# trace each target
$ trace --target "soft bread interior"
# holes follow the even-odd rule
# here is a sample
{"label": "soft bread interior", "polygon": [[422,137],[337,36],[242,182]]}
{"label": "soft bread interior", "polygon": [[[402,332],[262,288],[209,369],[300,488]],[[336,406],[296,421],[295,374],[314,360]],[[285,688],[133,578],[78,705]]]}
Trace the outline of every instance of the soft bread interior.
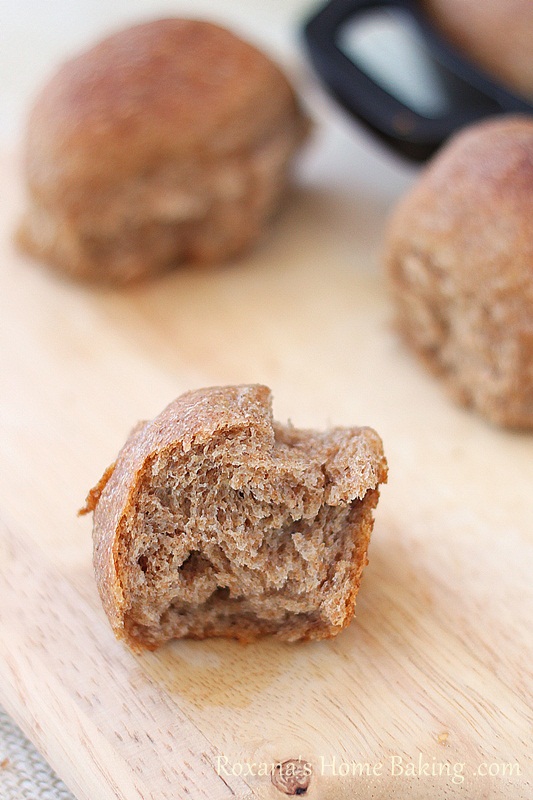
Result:
{"label": "soft bread interior", "polygon": [[245,640],[272,633],[288,640],[332,635],[349,622],[372,526],[372,510],[377,503],[380,462],[375,458],[377,435],[368,429],[335,429],[323,435],[275,424],[266,429],[239,427],[214,433],[207,443],[193,444],[187,451],[178,444],[157,454],[147,461],[135,498],[134,513],[129,516],[121,536],[118,555],[121,562],[125,603],[124,625],[128,638],[153,647],[172,637],[234,636]]}

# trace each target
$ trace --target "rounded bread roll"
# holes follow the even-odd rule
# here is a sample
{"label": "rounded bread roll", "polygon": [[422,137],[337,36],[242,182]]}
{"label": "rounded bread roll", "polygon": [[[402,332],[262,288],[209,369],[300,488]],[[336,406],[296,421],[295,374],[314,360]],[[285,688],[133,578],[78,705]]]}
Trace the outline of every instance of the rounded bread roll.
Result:
{"label": "rounded bread roll", "polygon": [[398,326],[406,341],[466,406],[472,406],[494,422],[509,427],[533,428],[533,119],[525,117],[501,117],[475,125],[461,132],[434,158],[411,191],[400,201],[388,228],[385,259],[396,308]]}
{"label": "rounded bread roll", "polygon": [[452,43],[475,63],[507,87],[533,99],[533,2],[529,0],[423,0],[423,5],[430,16]]}
{"label": "rounded bread roll", "polygon": [[39,94],[29,118],[25,151],[29,206],[18,236],[26,250],[77,278],[122,283],[153,275],[183,262],[214,262],[238,255],[255,243],[278,207],[286,182],[289,161],[308,127],[286,77],[268,57],[227,30],[205,21],[166,19],[141,24],[116,33],[64,64]]}

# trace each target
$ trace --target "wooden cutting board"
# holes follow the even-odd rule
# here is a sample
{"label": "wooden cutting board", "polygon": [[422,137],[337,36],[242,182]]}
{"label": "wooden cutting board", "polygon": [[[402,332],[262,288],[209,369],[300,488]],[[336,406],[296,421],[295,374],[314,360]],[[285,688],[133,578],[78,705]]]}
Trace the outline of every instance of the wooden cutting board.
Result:
{"label": "wooden cutting board", "polygon": [[[152,284],[121,292],[96,290],[65,283],[15,251],[10,238],[22,205],[17,160],[6,156],[0,166],[1,479],[0,484],[0,700],[80,800],[272,799],[291,789],[290,772],[297,767],[303,775],[299,790],[312,800],[367,798],[506,798],[533,799],[531,746],[532,698],[533,437],[500,431],[455,406],[404,351],[389,328],[390,310],[377,259],[386,208],[409,178],[390,168],[386,191],[358,183],[357,160],[365,150],[336,129],[317,140],[301,169],[300,183],[270,235],[249,259],[211,271],[181,270]],[[276,417],[301,426],[371,424],[382,434],[390,466],[390,481],[383,491],[354,623],[334,641],[290,646],[267,640],[248,646],[226,641],[176,642],[153,654],[136,657],[115,641],[99,603],[91,567],[90,520],[75,517],[87,491],[113,459],[135,421],[153,416],[176,395],[195,386],[255,381],[267,383],[274,391]]]}

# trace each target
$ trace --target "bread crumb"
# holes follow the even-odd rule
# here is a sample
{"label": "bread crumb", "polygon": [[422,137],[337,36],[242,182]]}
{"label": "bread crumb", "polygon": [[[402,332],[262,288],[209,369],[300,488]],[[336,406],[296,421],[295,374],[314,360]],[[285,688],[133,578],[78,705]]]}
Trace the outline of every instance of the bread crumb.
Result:
{"label": "bread crumb", "polygon": [[114,461],[105,471],[95,487],[92,488],[87,495],[85,505],[77,511],[77,515],[82,516],[93,512],[99,500],[100,496],[113,472],[115,465]]}
{"label": "bread crumb", "polygon": [[438,743],[442,745],[446,745],[448,740],[449,734],[448,732],[443,732],[438,735],[437,739]]}

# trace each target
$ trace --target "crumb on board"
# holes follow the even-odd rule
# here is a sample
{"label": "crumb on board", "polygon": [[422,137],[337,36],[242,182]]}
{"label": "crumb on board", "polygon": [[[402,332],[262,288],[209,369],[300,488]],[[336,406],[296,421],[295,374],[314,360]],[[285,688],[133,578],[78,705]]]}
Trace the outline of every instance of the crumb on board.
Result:
{"label": "crumb on board", "polygon": [[0,761],[0,769],[6,769],[9,767],[10,763],[9,758],[6,757]]}
{"label": "crumb on board", "polygon": [[438,735],[437,740],[439,744],[444,745],[446,744],[449,736],[449,732],[443,732]]}

